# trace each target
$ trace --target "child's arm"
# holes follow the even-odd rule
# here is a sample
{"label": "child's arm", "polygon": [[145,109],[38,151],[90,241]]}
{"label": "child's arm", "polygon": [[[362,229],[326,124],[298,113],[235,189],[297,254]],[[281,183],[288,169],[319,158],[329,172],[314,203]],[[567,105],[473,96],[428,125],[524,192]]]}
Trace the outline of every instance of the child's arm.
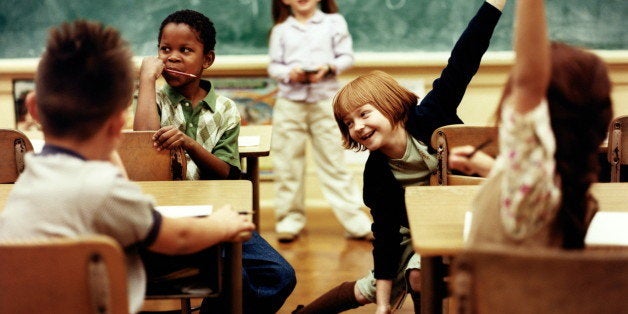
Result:
{"label": "child's arm", "polygon": [[560,184],[556,178],[556,162],[554,158],[556,145],[552,129],[546,97],[550,74],[550,54],[546,26],[543,0],[517,1],[515,17],[514,48],[516,56],[511,79],[512,91],[504,100],[502,114],[502,126],[500,130],[500,150],[503,154],[498,158],[497,165],[504,170],[500,184],[501,188],[500,199],[500,215],[504,231],[512,238],[521,239],[531,236],[541,227],[549,223],[559,206],[561,197]]}
{"label": "child's arm", "polygon": [[128,179],[128,174],[124,165],[120,157],[119,153],[115,150],[111,152],[110,158],[110,162],[120,169],[120,171],[123,176],[123,177]]}
{"label": "child's arm", "polygon": [[376,311],[377,314],[385,314],[392,313],[391,310],[390,298],[393,284],[391,280],[378,279],[376,282],[376,302],[377,306]]}
{"label": "child's arm", "polygon": [[506,2],[506,0],[486,0],[486,2],[490,4],[499,10],[502,11],[505,6]]}
{"label": "child's arm", "polygon": [[332,35],[332,46],[334,58],[326,64],[319,65],[317,73],[307,75],[309,82],[315,83],[320,81],[329,75],[334,76],[343,72],[353,66],[354,60],[354,56],[352,38],[346,21],[342,15],[338,14],[332,16],[334,27],[333,26],[334,32]]}
{"label": "child's arm", "polygon": [[483,177],[487,177],[493,166],[495,159],[487,154],[479,150],[474,152],[475,147],[468,145],[463,146],[452,147],[448,157],[448,165],[450,169],[457,170],[469,175],[477,174]]}
{"label": "child's arm", "polygon": [[232,166],[215,155],[206,149],[199,143],[195,139],[191,138],[174,126],[166,126],[157,130],[153,136],[154,144],[157,150],[166,150],[181,147],[187,152],[190,157],[199,168],[203,178],[216,178],[227,179],[233,171]]}
{"label": "child's arm", "polygon": [[521,113],[525,113],[535,108],[545,96],[549,82],[550,72],[550,61],[549,43],[545,18],[544,4],[542,0],[529,0],[527,1],[517,1],[515,17],[514,40],[515,61],[512,75],[513,79],[512,102],[515,106],[515,110]]}
{"label": "child's arm", "polygon": [[247,233],[253,231],[255,227],[249,220],[247,215],[241,215],[227,207],[222,207],[206,217],[200,218],[171,218],[163,217],[160,229],[156,239],[149,248],[150,250],[158,253],[175,255],[186,254],[190,254],[225,241],[236,241],[243,232]]}
{"label": "child's arm", "polygon": [[452,49],[450,57],[446,66],[441,73],[439,78],[434,80],[432,89],[421,101],[420,105],[415,108],[417,117],[425,116],[429,118],[415,123],[413,115],[408,116],[410,125],[416,124],[419,132],[431,135],[436,128],[449,124],[463,123],[457,115],[457,110],[469,84],[479,68],[483,55],[488,49],[493,32],[502,14],[501,10],[505,4],[505,0],[489,0],[482,4],[474,17],[470,21]]}
{"label": "child's arm", "polygon": [[139,88],[136,111],[135,111],[133,130],[157,130],[161,127],[156,101],[156,80],[160,77],[164,67],[163,61],[157,57],[147,57],[143,59],[140,71]]}
{"label": "child's arm", "polygon": [[282,42],[284,39],[284,29],[282,25],[275,25],[271,32],[269,43],[269,54],[270,60],[268,68],[268,72],[269,76],[277,81],[282,82],[286,84],[291,83],[304,83],[308,82],[308,77],[300,65],[291,65],[286,63],[285,58],[285,48]]}

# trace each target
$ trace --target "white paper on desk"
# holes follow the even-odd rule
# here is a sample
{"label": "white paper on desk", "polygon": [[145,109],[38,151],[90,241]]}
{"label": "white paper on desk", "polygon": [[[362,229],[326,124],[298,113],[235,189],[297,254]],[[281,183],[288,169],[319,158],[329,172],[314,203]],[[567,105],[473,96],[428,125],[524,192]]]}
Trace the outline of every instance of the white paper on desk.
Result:
{"label": "white paper on desk", "polygon": [[198,217],[207,216],[211,214],[213,210],[213,205],[178,205],[176,206],[157,206],[154,208],[164,216],[173,218],[188,217]]}
{"label": "white paper on desk", "polygon": [[628,212],[597,212],[593,218],[587,232],[585,239],[585,245],[624,246],[628,246]]}
{"label": "white paper on desk", "polygon": [[468,239],[469,234],[472,222],[473,214],[471,211],[466,211],[465,213],[463,229],[463,242],[466,243]]}
{"label": "white paper on desk", "polygon": [[238,146],[242,147],[255,146],[259,146],[260,144],[260,136],[239,136],[238,139]]}

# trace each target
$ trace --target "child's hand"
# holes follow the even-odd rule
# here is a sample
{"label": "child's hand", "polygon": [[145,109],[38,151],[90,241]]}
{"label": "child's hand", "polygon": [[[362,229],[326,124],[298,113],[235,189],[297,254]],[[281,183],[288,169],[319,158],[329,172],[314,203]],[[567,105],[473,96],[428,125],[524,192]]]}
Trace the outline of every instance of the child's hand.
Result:
{"label": "child's hand", "polygon": [[165,65],[163,61],[157,57],[153,56],[143,58],[140,70],[140,79],[147,79],[156,80],[160,77]]}
{"label": "child's hand", "polygon": [[158,151],[171,149],[181,147],[185,150],[195,141],[182,132],[177,128],[173,126],[165,126],[156,131],[153,136],[154,146]]}
{"label": "child's hand", "polygon": [[327,64],[319,67],[318,68],[317,72],[313,73],[307,74],[307,80],[312,83],[315,83],[320,81],[326,76],[331,73],[332,73],[332,68],[328,65]]}
{"label": "child's hand", "polygon": [[255,225],[250,221],[250,215],[242,215],[227,205],[215,210],[209,217],[219,223],[224,228],[226,241],[246,241],[251,236],[251,232],[255,229]]}
{"label": "child's hand", "polygon": [[468,175],[478,174],[483,177],[486,177],[490,171],[494,163],[494,158],[485,153],[480,150],[476,151],[470,159],[469,155],[473,153],[475,149],[473,146],[467,145],[465,146],[451,147],[448,158],[448,164],[450,169],[457,170]]}
{"label": "child's hand", "polygon": [[388,304],[384,305],[378,305],[376,309],[376,314],[388,314],[392,313],[391,306]]}
{"label": "child's hand", "polygon": [[308,79],[305,73],[301,67],[296,67],[292,68],[289,74],[290,81],[292,82],[303,83],[307,83]]}

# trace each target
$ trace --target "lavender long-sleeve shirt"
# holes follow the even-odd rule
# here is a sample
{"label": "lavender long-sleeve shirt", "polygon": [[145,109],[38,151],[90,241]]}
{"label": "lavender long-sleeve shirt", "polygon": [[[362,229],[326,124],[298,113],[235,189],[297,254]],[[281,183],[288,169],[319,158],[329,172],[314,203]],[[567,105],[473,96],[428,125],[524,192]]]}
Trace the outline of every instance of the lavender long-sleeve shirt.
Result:
{"label": "lavender long-sleeve shirt", "polygon": [[273,27],[270,38],[269,51],[270,60],[268,72],[271,77],[278,81],[279,89],[279,97],[285,98],[295,101],[315,102],[332,97],[337,92],[339,85],[335,76],[328,76],[317,83],[306,84],[289,82],[289,73],[292,68],[299,66],[303,68],[316,68],[323,65],[328,64],[335,68],[335,74],[339,74],[352,66],[354,61],[352,42],[346,21],[341,14],[325,14],[319,10],[306,23],[302,24],[291,16],[284,22]]}

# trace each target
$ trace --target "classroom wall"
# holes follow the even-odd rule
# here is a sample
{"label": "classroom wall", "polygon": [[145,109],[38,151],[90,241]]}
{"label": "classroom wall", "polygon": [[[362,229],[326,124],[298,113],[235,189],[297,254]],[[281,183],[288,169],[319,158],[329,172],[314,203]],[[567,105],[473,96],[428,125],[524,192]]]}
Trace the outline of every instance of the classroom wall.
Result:
{"label": "classroom wall", "polygon": [[[355,67],[340,76],[341,81],[347,81],[361,74],[377,69],[387,71],[403,83],[428,91],[432,82],[439,74],[449,55],[442,53],[357,53]],[[512,52],[489,52],[484,57],[482,65],[470,85],[459,109],[461,118],[468,124],[483,125],[492,124],[492,115],[501,94],[502,87],[512,63]],[[0,127],[14,128],[13,99],[13,79],[33,79],[38,59],[0,59]],[[267,56],[263,55],[251,55],[249,56],[219,56],[213,66],[205,74],[208,78],[215,77],[266,77]],[[628,51],[597,51],[604,59],[609,66],[613,88],[612,96],[614,104],[615,116],[628,115]],[[327,207],[328,205],[321,192],[313,162],[309,158],[306,179],[306,207]],[[274,186],[270,176],[262,176],[260,196],[261,207],[266,210],[271,210],[274,206]],[[359,158],[348,152],[347,157],[358,160],[349,165],[355,174],[355,183],[360,187],[362,181],[361,174],[363,170]],[[259,164],[263,168],[270,169],[272,164],[271,157],[262,157]],[[140,58],[135,62],[139,66]]]}
{"label": "classroom wall", "polygon": [[[339,77],[344,83],[359,75],[377,69],[386,71],[403,83],[414,89],[420,94],[430,90],[432,81],[438,76],[448,57],[448,53],[435,52],[431,53],[356,53],[356,66]],[[491,118],[512,63],[512,52],[488,52],[485,56],[479,70],[470,85],[459,109],[461,118],[468,124],[484,125],[492,123]],[[26,59],[0,59],[0,127],[11,128],[15,127],[14,108],[13,81],[20,79],[34,79],[38,59],[30,58]],[[203,74],[207,77],[266,77],[267,55],[247,55],[243,56],[218,56],[213,66]],[[615,116],[628,115],[628,50],[595,51],[605,60],[609,67],[613,88],[612,96],[615,110]],[[136,64],[139,69],[141,58],[136,58]]]}

